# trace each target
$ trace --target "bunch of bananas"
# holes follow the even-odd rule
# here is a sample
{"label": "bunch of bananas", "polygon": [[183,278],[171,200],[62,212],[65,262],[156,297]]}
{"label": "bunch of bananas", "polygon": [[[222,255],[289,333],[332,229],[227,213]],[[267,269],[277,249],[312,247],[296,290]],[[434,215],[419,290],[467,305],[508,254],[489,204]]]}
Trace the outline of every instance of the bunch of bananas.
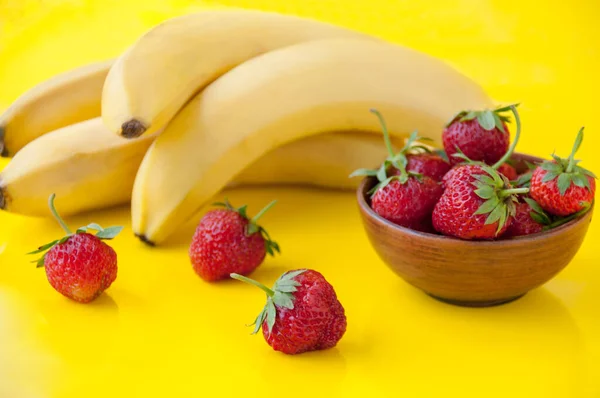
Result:
{"label": "bunch of bananas", "polygon": [[170,19],[148,31],[116,59],[81,67],[44,82],[20,96],[0,118],[0,134],[3,155],[14,157],[0,175],[0,206],[7,211],[36,216],[47,216],[46,199],[53,192],[61,199],[61,213],[67,215],[131,202],[132,230],[145,242],[161,245],[175,230],[198,213],[216,193],[231,185],[294,183],[348,189],[358,184],[347,176],[357,168],[379,163],[385,156],[379,123],[368,110],[375,107],[385,116],[390,133],[399,144],[414,130],[439,146],[443,126],[460,110],[494,106],[491,100],[478,84],[438,59],[400,45],[345,28],[305,18],[260,11],[242,10],[210,10]]}

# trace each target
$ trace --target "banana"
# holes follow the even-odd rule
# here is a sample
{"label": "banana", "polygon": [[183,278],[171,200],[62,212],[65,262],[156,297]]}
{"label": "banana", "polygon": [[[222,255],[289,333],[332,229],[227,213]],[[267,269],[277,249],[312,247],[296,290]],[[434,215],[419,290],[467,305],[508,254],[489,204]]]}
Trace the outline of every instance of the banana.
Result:
{"label": "banana", "polygon": [[[60,200],[60,212],[66,216],[129,203],[136,173],[145,153],[155,138],[150,134],[135,140],[126,140],[117,136],[105,127],[99,117],[51,132],[29,143],[12,159],[0,174],[0,207],[6,211],[32,216],[48,216],[47,199],[51,193],[56,193]],[[387,155],[381,137],[374,134],[355,132],[337,132],[302,139],[280,147],[268,153],[239,174],[227,187],[287,184],[338,189],[355,189],[360,181],[347,178],[352,171],[366,165],[376,165]],[[400,146],[403,142],[394,142]]]}
{"label": "banana", "polygon": [[106,129],[100,117],[98,117],[56,130],[40,137],[28,144],[12,158],[0,174],[0,207],[6,211],[34,216],[48,216],[47,200],[51,193],[55,193],[60,199],[60,212],[65,216],[121,204],[130,200],[132,188],[136,173],[145,153],[155,137],[150,135],[134,140],[125,140]]}
{"label": "banana", "polygon": [[104,81],[114,61],[110,60],[82,66],[55,76],[35,86],[24,93],[0,116],[0,151],[3,156],[13,156],[28,143],[44,134],[66,126],[100,116],[101,112],[101,98]]}
{"label": "banana", "polygon": [[132,226],[136,235],[148,244],[161,244],[182,224],[196,215],[209,198],[221,190],[240,172],[272,149],[295,140],[324,132],[356,130],[379,133],[381,128],[376,117],[368,109],[377,108],[385,117],[392,135],[403,138],[416,129],[421,136],[432,139],[433,145],[440,146],[443,127],[459,110],[491,107],[493,103],[479,85],[438,59],[398,45],[376,41],[346,38],[311,41],[275,50],[247,61],[220,77],[189,102],[166,127],[149,149],[143,160],[135,180],[132,198]]}
{"label": "banana", "polygon": [[271,50],[310,40],[331,37],[370,37],[365,34],[319,21],[289,15],[253,10],[208,10],[170,19],[148,31],[120,56],[108,74],[102,94],[102,117],[109,129],[125,137],[131,138],[158,130],[165,126],[186,102],[209,83],[233,67],[251,58]]}

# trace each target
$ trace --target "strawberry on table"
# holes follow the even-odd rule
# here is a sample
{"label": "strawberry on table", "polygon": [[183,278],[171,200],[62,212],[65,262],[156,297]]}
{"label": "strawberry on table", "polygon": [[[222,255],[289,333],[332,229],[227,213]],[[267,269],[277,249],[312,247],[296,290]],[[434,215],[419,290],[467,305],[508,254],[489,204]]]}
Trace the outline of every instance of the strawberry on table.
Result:
{"label": "strawberry on table", "polygon": [[511,110],[511,105],[494,110],[460,111],[447,125],[442,134],[443,145],[451,164],[456,165],[462,161],[452,155],[460,151],[473,161],[481,161],[489,165],[495,164],[509,150],[510,136],[506,123],[510,120],[501,113]]}
{"label": "strawberry on table", "polygon": [[[517,195],[528,192],[529,188],[513,188],[507,178],[496,171],[512,154],[520,136],[520,121],[515,106],[510,106],[516,118],[517,129],[515,140],[509,149],[492,167],[480,162],[472,162],[452,168],[450,176],[445,177],[445,191],[435,206],[432,218],[434,228],[442,234],[468,240],[489,240],[497,238],[504,233],[511,224],[516,211]],[[464,154],[460,153],[453,156],[467,158]]]}
{"label": "strawberry on table", "polygon": [[202,218],[194,234],[189,250],[189,255],[194,271],[203,279],[210,282],[228,278],[231,273],[248,275],[261,265],[267,254],[274,256],[274,252],[280,252],[279,245],[271,239],[266,230],[257,224],[258,219],[277,202],[275,200],[270,203],[251,219],[247,216],[247,205],[242,206],[236,209],[226,199],[225,202],[214,204],[225,208],[208,211]]}
{"label": "strawberry on table", "polygon": [[339,301],[332,285],[318,271],[307,269],[300,269],[287,272],[280,276],[271,289],[258,282],[238,274],[231,274],[231,278],[237,279],[254,285],[262,289],[267,294],[267,301],[265,306],[254,322],[255,327],[253,334],[257,333],[262,328],[263,337],[274,350],[291,355],[312,351],[329,349],[335,347],[346,331],[347,321],[344,308]]}
{"label": "strawberry on table", "polygon": [[552,154],[553,160],[544,162],[535,169],[531,177],[530,188],[530,196],[536,200],[546,212],[559,216],[567,216],[589,208],[594,199],[595,189],[595,175],[590,171],[585,169],[578,165],[580,161],[575,159],[575,154],[578,150],[583,140],[583,128],[581,128],[577,136],[570,155],[566,160]]}
{"label": "strawberry on table", "polygon": [[[49,283],[56,291],[73,300],[82,303],[87,303],[93,301],[115,281],[117,276],[117,255],[113,248],[102,241],[113,239],[124,227],[118,226],[104,228],[94,223],[77,229],[74,235],[59,215],[54,206],[55,195],[53,193],[49,199],[49,206],[52,213],[67,235],[40,247],[36,250],[27,254],[35,254],[45,252],[41,258],[36,261],[38,267],[44,267]],[[95,235],[88,232],[90,230],[98,231]]]}
{"label": "strawberry on table", "polygon": [[[443,190],[440,182],[428,176],[413,171],[409,171],[407,167],[410,155],[407,154],[413,143],[420,138],[416,133],[412,134],[405,146],[399,153],[395,154],[392,147],[385,121],[380,113],[375,110],[371,110],[379,119],[382,127],[384,140],[389,155],[377,170],[359,169],[352,173],[350,177],[359,176],[372,176],[378,178],[378,184],[371,189],[371,208],[380,216],[398,225],[418,230],[424,231],[429,222],[433,209]],[[436,165],[435,168],[424,167],[426,171],[438,174],[438,162],[434,161]],[[413,165],[426,166],[422,160],[413,161]]]}

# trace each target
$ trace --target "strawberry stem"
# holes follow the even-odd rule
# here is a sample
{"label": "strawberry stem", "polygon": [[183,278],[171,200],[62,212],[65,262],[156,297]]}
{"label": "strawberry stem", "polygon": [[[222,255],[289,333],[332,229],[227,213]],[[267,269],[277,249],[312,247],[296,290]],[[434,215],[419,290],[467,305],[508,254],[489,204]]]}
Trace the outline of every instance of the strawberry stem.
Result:
{"label": "strawberry stem", "polygon": [[387,128],[387,126],[383,117],[379,111],[375,109],[371,109],[370,111],[375,114],[378,118],[380,122],[384,138],[384,141],[389,154],[390,158],[393,158],[395,156],[392,145]]}
{"label": "strawberry stem", "polygon": [[515,105],[510,105],[510,109],[513,113],[515,117],[516,126],[516,130],[515,137],[508,150],[501,159],[492,166],[492,168],[497,170],[500,166],[508,160],[512,155],[520,137],[521,129],[521,122]]}
{"label": "strawberry stem", "polygon": [[265,292],[269,297],[273,297],[276,293],[271,289],[267,287],[259,282],[236,273],[231,273],[230,276],[231,278],[239,280],[253,285],[259,288]]}
{"label": "strawberry stem", "polygon": [[572,151],[569,157],[569,162],[566,171],[566,173],[571,173],[575,164],[575,154],[578,150],[582,142],[583,138],[583,133],[584,127],[582,127],[579,131],[576,138]]}
{"label": "strawberry stem", "polygon": [[505,189],[501,191],[500,190],[500,195],[502,198],[515,194],[526,194],[530,192],[530,189],[527,187],[523,188],[517,188]]}
{"label": "strawberry stem", "polygon": [[256,223],[260,217],[266,213],[277,201],[278,200],[274,200],[267,205],[261,210],[251,219],[251,223],[257,224]]}
{"label": "strawberry stem", "polygon": [[54,205],[55,194],[53,193],[52,193],[49,198],[48,202],[50,210],[55,219],[56,219],[63,229],[68,235],[72,235],[72,232],[58,213]]}

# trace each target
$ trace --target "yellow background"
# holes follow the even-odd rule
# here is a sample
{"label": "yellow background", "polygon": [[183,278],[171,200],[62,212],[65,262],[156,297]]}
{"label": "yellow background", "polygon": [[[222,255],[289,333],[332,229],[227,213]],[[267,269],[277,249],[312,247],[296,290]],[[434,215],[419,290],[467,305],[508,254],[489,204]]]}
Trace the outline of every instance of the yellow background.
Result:
{"label": "yellow background", "polygon": [[[127,208],[68,219],[73,227],[93,221],[103,224],[126,223],[125,232],[112,243],[119,254],[119,275],[115,284],[94,304],[78,305],[52,291],[42,269],[36,269],[24,253],[61,234],[52,220],[36,220],[0,213],[0,397],[173,397],[234,395],[263,397],[284,396],[521,397],[600,397],[600,278],[599,223],[593,223],[583,247],[570,265],[555,279],[512,304],[488,309],[457,308],[434,301],[394,276],[377,257],[364,235],[352,194],[295,189],[237,190],[227,193],[234,203],[248,203],[252,213],[275,197],[280,201],[262,221],[283,248],[283,255],[266,261],[253,276],[270,285],[284,270],[305,267],[317,268],[333,283],[348,314],[348,331],[336,349],[292,357],[273,352],[259,336],[250,336],[247,326],[263,306],[264,294],[241,283],[206,284],[193,274],[186,253],[194,223],[181,231],[167,248],[148,249],[131,236]],[[600,174],[600,157],[595,153],[600,143],[600,79],[600,29],[597,24],[600,6],[597,1],[451,0],[431,1],[399,0],[224,0],[218,3],[183,0],[0,0],[0,110],[6,107],[24,90],[56,73],[92,61],[116,56],[146,29],[169,17],[210,6],[243,6],[309,16],[357,29],[440,56],[482,84],[497,101],[520,101],[524,132],[517,150],[547,157],[553,150],[566,157],[578,129],[585,124],[587,134],[579,156],[587,167]]]}

